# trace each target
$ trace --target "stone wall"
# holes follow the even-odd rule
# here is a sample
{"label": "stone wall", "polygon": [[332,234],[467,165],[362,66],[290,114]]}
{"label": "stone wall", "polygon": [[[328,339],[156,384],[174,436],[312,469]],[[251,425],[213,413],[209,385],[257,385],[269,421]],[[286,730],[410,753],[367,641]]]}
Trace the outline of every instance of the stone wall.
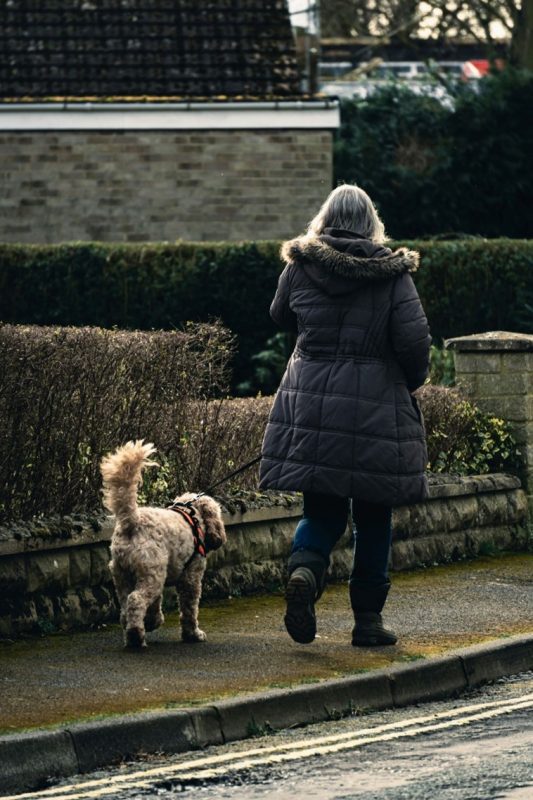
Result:
{"label": "stone wall", "polygon": [[[108,567],[112,520],[104,517],[68,517],[63,519],[43,521],[0,529],[0,638],[83,626],[97,625],[117,619],[116,602]],[[527,547],[527,499],[518,479],[507,475],[432,478],[430,499],[424,503],[397,509],[393,515],[394,535],[391,559],[392,570],[407,569],[491,553],[501,549],[518,550]],[[279,589],[285,578],[285,565],[296,521],[302,510],[298,497],[272,495],[268,505],[225,513],[229,541],[223,549],[210,555],[204,585],[204,597],[213,598]],[[345,580],[350,572],[352,552],[351,535],[347,532],[332,555],[331,580]],[[167,602],[175,602],[175,593],[170,590]]]}
{"label": "stone wall", "polygon": [[0,150],[2,193],[0,200],[0,242],[49,243],[78,240],[139,241],[279,239],[299,234],[328,194],[332,183],[332,132],[323,130],[242,130],[27,131],[0,132]]}
{"label": "stone wall", "polygon": [[448,339],[446,345],[453,350],[457,384],[480,409],[510,423],[514,438],[519,447],[523,468],[521,477],[529,498],[530,514],[533,514],[533,335],[509,332],[495,331]]}

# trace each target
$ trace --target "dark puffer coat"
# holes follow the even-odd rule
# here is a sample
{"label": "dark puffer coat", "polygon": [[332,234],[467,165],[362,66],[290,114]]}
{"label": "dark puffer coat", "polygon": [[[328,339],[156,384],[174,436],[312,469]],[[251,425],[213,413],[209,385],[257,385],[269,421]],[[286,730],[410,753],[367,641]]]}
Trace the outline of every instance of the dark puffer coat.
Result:
{"label": "dark puffer coat", "polygon": [[392,506],[418,501],[427,496],[426,462],[427,454],[422,417],[411,393],[424,382],[428,371],[430,338],[427,320],[410,273],[418,267],[418,254],[403,248],[393,252],[347,231],[328,229],[318,238],[303,237],[286,243],[281,251],[286,263],[269,313],[281,328],[298,332],[297,341],[275,399],[263,443],[260,477],[260,488],[321,493],[356,498]]}

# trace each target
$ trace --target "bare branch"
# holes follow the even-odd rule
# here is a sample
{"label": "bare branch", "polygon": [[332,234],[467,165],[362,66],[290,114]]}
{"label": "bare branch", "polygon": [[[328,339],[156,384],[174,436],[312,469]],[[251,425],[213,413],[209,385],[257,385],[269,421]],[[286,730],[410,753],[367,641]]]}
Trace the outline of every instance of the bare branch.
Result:
{"label": "bare branch", "polygon": [[408,36],[460,37],[467,35],[473,36],[480,41],[490,41],[494,38],[493,33],[494,23],[498,23],[505,32],[511,34],[516,27],[523,0],[321,0],[323,36],[389,36],[398,35],[404,38]]}

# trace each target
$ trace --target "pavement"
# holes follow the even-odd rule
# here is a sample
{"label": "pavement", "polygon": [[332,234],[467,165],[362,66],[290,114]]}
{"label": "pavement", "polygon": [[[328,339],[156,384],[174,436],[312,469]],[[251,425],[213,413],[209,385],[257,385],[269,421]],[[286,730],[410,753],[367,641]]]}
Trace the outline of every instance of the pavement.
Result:
{"label": "pavement", "polygon": [[384,618],[400,637],[396,647],[352,648],[350,633],[353,624],[346,585],[330,585],[317,607],[319,637],[310,645],[298,645],[288,638],[282,622],[284,605],[282,594],[230,599],[204,605],[200,610],[200,625],[209,637],[206,643],[186,644],[179,640],[179,619],[176,612],[169,613],[164,627],[148,636],[149,647],[140,653],[124,650],[118,625],[91,631],[0,643],[0,789],[11,791],[34,788],[51,775],[68,775],[150,752],[175,752],[340,715],[445,697],[494,678],[533,668],[533,554],[513,554],[396,574]]}

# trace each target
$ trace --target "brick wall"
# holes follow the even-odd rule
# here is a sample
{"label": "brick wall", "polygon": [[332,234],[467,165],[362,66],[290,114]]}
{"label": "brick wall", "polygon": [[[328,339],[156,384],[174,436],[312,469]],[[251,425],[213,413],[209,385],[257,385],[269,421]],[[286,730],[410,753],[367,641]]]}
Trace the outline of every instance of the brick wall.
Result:
{"label": "brick wall", "polygon": [[144,131],[41,131],[0,133],[0,241],[46,243],[77,240],[130,241],[253,239],[284,238],[300,233],[330,190],[332,178],[332,133],[324,130],[291,130]]}

